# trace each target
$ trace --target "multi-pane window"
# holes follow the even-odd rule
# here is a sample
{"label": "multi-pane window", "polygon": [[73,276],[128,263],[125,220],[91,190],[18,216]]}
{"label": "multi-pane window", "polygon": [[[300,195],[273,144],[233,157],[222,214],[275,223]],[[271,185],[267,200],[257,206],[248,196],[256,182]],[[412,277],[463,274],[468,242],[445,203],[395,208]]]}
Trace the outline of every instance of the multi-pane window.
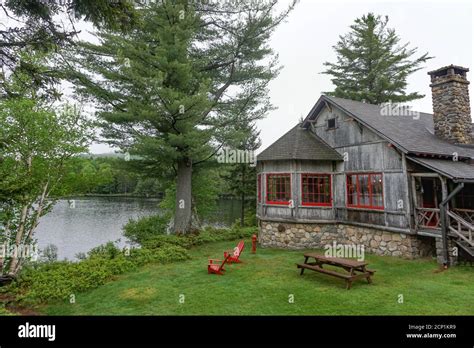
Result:
{"label": "multi-pane window", "polygon": [[351,174],[347,175],[347,205],[350,207],[357,207],[379,209],[383,209],[383,178],[381,173],[372,173],[368,174]]}
{"label": "multi-pane window", "polygon": [[291,198],[291,174],[266,174],[267,181],[266,190],[266,202],[272,204],[288,204]]}
{"label": "multi-pane window", "polygon": [[326,174],[301,174],[302,205],[319,206],[331,206],[331,179],[330,175]]}
{"label": "multi-pane window", "polygon": [[257,180],[257,191],[258,201],[260,204],[261,200],[261,196],[262,192],[261,187],[261,176],[263,175],[259,174],[258,173]]}

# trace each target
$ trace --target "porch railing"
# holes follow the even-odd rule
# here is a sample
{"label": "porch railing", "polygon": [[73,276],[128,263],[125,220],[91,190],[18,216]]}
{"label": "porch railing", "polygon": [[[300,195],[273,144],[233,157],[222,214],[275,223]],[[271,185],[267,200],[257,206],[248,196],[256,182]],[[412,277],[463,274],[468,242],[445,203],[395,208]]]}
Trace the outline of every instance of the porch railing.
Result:
{"label": "porch railing", "polygon": [[440,222],[440,210],[435,208],[416,208],[416,220],[418,228],[435,229],[441,229]]}
{"label": "porch railing", "polygon": [[474,247],[474,241],[473,237],[474,231],[474,224],[467,221],[462,217],[453,212],[448,210],[447,213],[449,221],[448,228],[453,233],[462,240],[468,243],[472,247]]}
{"label": "porch railing", "polygon": [[467,222],[471,224],[472,225],[474,225],[474,210],[470,209],[453,208],[452,210],[455,214],[459,216]]}

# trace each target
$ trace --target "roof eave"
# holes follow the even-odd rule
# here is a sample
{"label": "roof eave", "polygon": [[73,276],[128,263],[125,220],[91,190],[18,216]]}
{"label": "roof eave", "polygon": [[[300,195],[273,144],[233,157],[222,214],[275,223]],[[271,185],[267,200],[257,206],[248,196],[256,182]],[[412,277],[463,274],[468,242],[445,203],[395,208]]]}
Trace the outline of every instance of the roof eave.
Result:
{"label": "roof eave", "polygon": [[431,170],[448,178],[452,180],[455,178],[451,175],[439,169],[422,162],[423,161],[420,161],[415,158],[411,157],[407,157],[407,159],[411,160],[416,163]]}
{"label": "roof eave", "polygon": [[474,183],[474,179],[468,179],[460,178],[456,178],[451,180],[455,183]]}
{"label": "roof eave", "polygon": [[[407,155],[424,156],[440,157],[447,159],[451,159],[455,156],[453,155],[442,154],[440,153],[429,152],[410,151],[406,153]],[[458,159],[464,160],[468,160],[472,158],[468,156],[459,156],[458,154]]]}
{"label": "roof eave", "polygon": [[457,177],[446,172],[438,168],[436,168],[426,163],[424,163],[416,158],[410,157],[406,157],[416,163],[425,167],[437,173],[446,177],[456,183],[462,182],[469,183],[474,183],[474,178],[469,178]]}

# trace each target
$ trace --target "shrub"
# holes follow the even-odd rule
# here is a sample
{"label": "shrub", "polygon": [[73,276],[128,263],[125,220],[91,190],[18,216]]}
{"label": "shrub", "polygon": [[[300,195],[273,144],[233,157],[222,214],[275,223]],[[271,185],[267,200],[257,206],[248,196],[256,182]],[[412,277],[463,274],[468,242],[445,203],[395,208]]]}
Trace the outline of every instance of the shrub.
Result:
{"label": "shrub", "polygon": [[10,291],[16,294],[17,300],[32,304],[49,300],[67,300],[71,295],[97,287],[107,282],[115,276],[135,269],[149,262],[165,263],[186,260],[189,256],[186,249],[175,245],[165,245],[156,250],[144,249],[131,249],[130,254],[126,255],[112,243],[107,243],[106,245],[95,248],[89,252],[89,257],[83,261],[77,262],[64,261],[51,263],[40,264],[35,267],[25,268],[18,279],[11,286]]}
{"label": "shrub", "polygon": [[143,265],[147,263],[153,262],[166,263],[179,261],[183,261],[190,258],[187,250],[181,246],[168,244],[170,245],[164,245],[158,249],[154,250],[149,249],[145,248],[137,249],[132,249],[131,252],[132,259],[136,262],[137,265]]}
{"label": "shrub", "polygon": [[121,254],[121,250],[112,242],[107,242],[107,243],[94,248],[90,250],[87,254],[90,257],[104,257],[110,259],[112,259],[116,257],[120,254]]}
{"label": "shrub", "polygon": [[191,239],[184,237],[173,235],[158,235],[151,238],[147,240],[143,241],[142,246],[149,249],[156,249],[166,245],[176,245],[188,249],[193,245]]}
{"label": "shrub", "polygon": [[256,227],[251,227],[241,228],[236,225],[229,229],[218,229],[210,227],[206,228],[196,235],[189,236],[193,241],[192,245],[198,245],[210,242],[215,242],[219,241],[232,240],[243,238],[247,238],[251,236],[256,232]]}
{"label": "shrub", "polygon": [[153,216],[144,217],[137,220],[130,220],[124,227],[124,236],[133,242],[141,244],[146,240],[153,238],[154,236],[161,235],[165,234],[168,223],[168,218],[158,215],[151,215]]}
{"label": "shrub", "polygon": [[149,239],[143,241],[142,245],[144,248],[153,249],[159,248],[166,245],[176,245],[188,249],[193,246],[213,242],[239,239],[240,238],[248,238],[257,231],[255,227],[242,228],[235,226],[230,229],[220,229],[208,227],[196,233],[182,236],[170,235],[164,235],[154,236]]}
{"label": "shrub", "polygon": [[244,216],[244,225],[247,227],[257,227],[257,218],[255,210],[249,210],[251,211],[247,211]]}
{"label": "shrub", "polygon": [[28,303],[41,302],[48,300],[61,299],[67,299],[73,294],[93,288],[103,284],[113,276],[134,269],[134,263],[124,257],[112,259],[108,259],[101,257],[93,257],[80,262],[58,262],[50,264],[46,264],[39,267],[24,269],[16,283],[17,300],[22,300]]}

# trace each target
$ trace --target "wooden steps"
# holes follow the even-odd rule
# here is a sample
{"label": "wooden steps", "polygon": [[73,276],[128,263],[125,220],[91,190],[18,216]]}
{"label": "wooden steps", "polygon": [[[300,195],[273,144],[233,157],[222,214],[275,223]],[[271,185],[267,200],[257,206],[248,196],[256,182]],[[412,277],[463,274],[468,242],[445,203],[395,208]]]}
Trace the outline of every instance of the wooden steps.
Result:
{"label": "wooden steps", "polygon": [[468,243],[463,240],[455,240],[456,244],[472,257],[474,257],[474,247],[469,245],[469,243]]}
{"label": "wooden steps", "polygon": [[454,235],[456,244],[472,257],[474,257],[474,237],[473,239],[474,231],[474,226],[463,218],[453,212],[448,210],[447,216],[452,219],[448,227],[449,235]]}

